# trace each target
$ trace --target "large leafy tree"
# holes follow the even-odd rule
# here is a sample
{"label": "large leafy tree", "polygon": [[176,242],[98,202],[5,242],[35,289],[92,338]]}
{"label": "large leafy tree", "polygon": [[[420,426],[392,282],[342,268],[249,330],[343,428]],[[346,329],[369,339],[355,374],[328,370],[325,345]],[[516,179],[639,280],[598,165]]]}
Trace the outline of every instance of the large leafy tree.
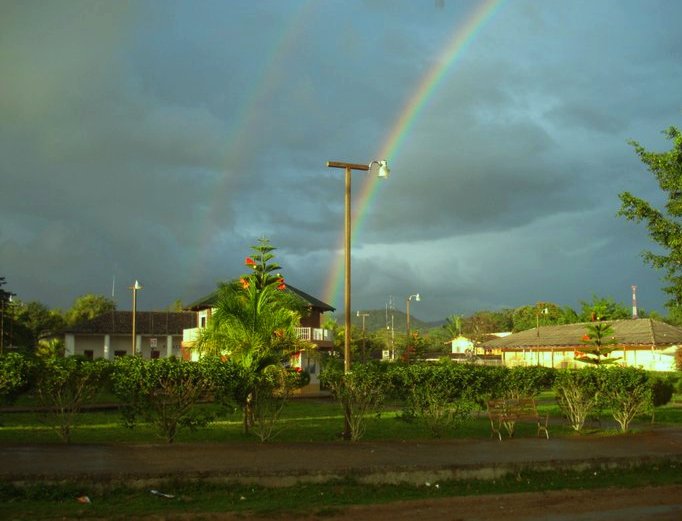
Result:
{"label": "large leafy tree", "polygon": [[222,284],[219,290],[219,297],[211,320],[198,339],[197,348],[201,353],[218,355],[228,358],[239,367],[240,385],[231,387],[236,390],[234,398],[244,410],[244,430],[248,431],[255,415],[258,401],[266,398],[260,391],[274,392],[270,384],[274,370],[285,370],[284,366],[292,353],[306,346],[297,337],[295,328],[299,325],[303,306],[299,298],[286,291],[286,284],[278,271],[281,267],[274,262],[273,248],[267,239],[260,239],[258,245],[252,247],[253,254],[244,261],[251,271],[236,282]]}
{"label": "large leafy tree", "polygon": [[529,305],[520,307],[514,310],[513,317],[513,330],[516,332],[535,328],[540,326],[564,324],[577,322],[577,314],[570,308],[563,308],[555,303],[547,302],[538,302],[534,305]]}
{"label": "large leafy tree", "polygon": [[584,322],[610,320],[627,319],[631,317],[631,310],[622,304],[618,303],[611,297],[599,297],[593,294],[591,302],[587,301],[581,301],[581,312],[579,316],[580,321]]}
{"label": "large leafy tree", "polygon": [[0,334],[2,337],[0,341],[0,345],[2,345],[4,352],[4,346],[9,344],[9,332],[12,326],[11,322],[12,316],[10,309],[11,304],[10,299],[14,294],[1,288],[7,283],[3,275],[0,279],[0,304],[1,312],[0,319],[2,322],[0,325]]}
{"label": "large leafy tree", "polygon": [[66,315],[66,321],[70,326],[84,320],[89,320],[107,312],[114,311],[117,307],[113,300],[103,296],[94,294],[86,294],[76,298],[71,308]]}
{"label": "large leafy tree", "polygon": [[485,310],[476,312],[469,316],[463,319],[462,328],[462,334],[475,340],[479,340],[492,333],[511,330],[513,326],[512,317],[513,311],[509,309],[503,309],[498,311],[491,311]]}
{"label": "large leafy tree", "polygon": [[677,321],[682,320],[682,133],[676,127],[671,127],[662,133],[674,144],[668,152],[650,152],[634,140],[630,142],[641,160],[656,178],[662,191],[667,193],[667,200],[662,209],[656,208],[649,202],[626,192],[620,193],[621,207],[618,214],[629,220],[646,223],[651,239],[660,246],[661,252],[643,251],[643,258],[654,267],[665,271],[664,279],[668,284],[663,290],[670,296],[666,305],[669,309],[671,317]]}
{"label": "large leafy tree", "polygon": [[40,341],[46,339],[59,335],[65,324],[63,316],[59,310],[51,310],[42,303],[35,301],[24,303],[20,301],[15,301],[12,306],[12,313],[14,325],[12,336],[12,344],[32,353],[37,348]]}

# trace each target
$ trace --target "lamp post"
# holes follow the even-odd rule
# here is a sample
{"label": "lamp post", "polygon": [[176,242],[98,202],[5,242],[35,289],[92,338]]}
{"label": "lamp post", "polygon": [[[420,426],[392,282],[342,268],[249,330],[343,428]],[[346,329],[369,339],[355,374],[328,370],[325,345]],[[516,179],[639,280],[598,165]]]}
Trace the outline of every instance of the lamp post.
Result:
{"label": "lamp post", "polygon": [[419,293],[417,293],[406,298],[406,333],[409,340],[410,332],[410,301],[414,298],[415,302],[420,302],[420,297]]}
{"label": "lamp post", "polygon": [[[368,171],[374,173],[380,178],[388,178],[390,172],[386,160],[372,161],[368,165],[343,162],[327,161],[327,167],[345,169],[344,228],[344,264],[345,268],[344,285],[344,317],[345,321],[344,328],[344,373],[350,372],[350,364],[351,360],[350,349],[351,323],[351,212],[351,170]],[[349,417],[350,411],[346,409],[345,420],[344,439],[350,439],[350,424]]]}
{"label": "lamp post", "polygon": [[361,313],[358,309],[356,317],[357,316],[362,318],[362,362],[364,363],[366,360],[366,347],[365,326],[365,318],[371,315],[368,313]]}
{"label": "lamp post", "polygon": [[132,356],[135,356],[136,352],[136,311],[137,295],[137,291],[143,288],[136,279],[134,284],[128,288],[131,289],[133,293],[132,318]]}

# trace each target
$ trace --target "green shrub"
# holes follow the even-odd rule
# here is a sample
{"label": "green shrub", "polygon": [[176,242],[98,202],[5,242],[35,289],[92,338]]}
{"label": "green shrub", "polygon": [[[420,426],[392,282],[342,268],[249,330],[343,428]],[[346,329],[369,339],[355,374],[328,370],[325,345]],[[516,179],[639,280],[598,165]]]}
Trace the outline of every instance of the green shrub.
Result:
{"label": "green shrub", "polygon": [[345,421],[350,430],[349,434],[352,441],[356,441],[362,438],[366,427],[366,418],[370,413],[379,411],[389,391],[390,383],[386,373],[386,364],[377,363],[355,364],[350,372],[344,374],[343,368],[340,364],[329,361],[320,376],[321,383],[328,387],[343,409]]}
{"label": "green shrub", "polygon": [[27,358],[17,353],[9,353],[0,356],[0,403],[5,404],[13,403],[23,391],[25,391],[29,384],[29,377],[31,365]]}
{"label": "green shrub", "polygon": [[217,373],[214,359],[210,358],[196,362],[184,362],[175,358],[148,360],[137,357],[123,357],[115,360],[113,375],[113,391],[126,405],[121,409],[126,427],[133,428],[140,418],[153,424],[156,428],[159,435],[169,443],[174,441],[179,429],[186,428],[191,430],[207,425],[213,419],[211,415],[200,411],[197,406],[201,400],[208,397],[213,388],[214,381],[211,377]]}
{"label": "green shrub", "polygon": [[559,407],[568,420],[571,427],[578,432],[582,431],[586,419],[597,407],[599,403],[599,392],[600,386],[599,369],[587,367],[580,369],[567,369],[557,371],[553,387]]}
{"label": "green shrub", "polygon": [[669,376],[664,378],[657,376],[651,378],[653,406],[656,407],[664,406],[670,402],[674,393],[675,387],[673,379]]}
{"label": "green shrub", "polygon": [[536,397],[541,391],[552,388],[556,375],[556,369],[539,366],[520,366],[512,368],[505,373],[503,382],[504,396],[511,398]]}
{"label": "green shrub", "polygon": [[606,406],[611,408],[612,415],[619,425],[622,432],[627,432],[630,424],[634,417],[646,411],[652,404],[652,387],[648,373],[641,369],[630,367],[611,367],[600,372],[600,391]]}
{"label": "green shrub", "polygon": [[475,404],[472,398],[473,394],[468,393],[466,382],[471,380],[471,366],[456,363],[447,360],[436,363],[419,363],[394,367],[394,380],[406,399],[402,415],[404,419],[421,421],[427,426],[434,437],[441,437],[450,429],[455,428],[463,421],[468,418]]}
{"label": "green shrub", "polygon": [[43,419],[57,434],[66,443],[71,442],[71,434],[83,405],[92,402],[97,394],[106,386],[111,367],[111,363],[105,360],[88,361],[80,357],[71,357],[63,358],[39,358],[33,366],[32,384],[38,401],[44,408],[42,415]]}

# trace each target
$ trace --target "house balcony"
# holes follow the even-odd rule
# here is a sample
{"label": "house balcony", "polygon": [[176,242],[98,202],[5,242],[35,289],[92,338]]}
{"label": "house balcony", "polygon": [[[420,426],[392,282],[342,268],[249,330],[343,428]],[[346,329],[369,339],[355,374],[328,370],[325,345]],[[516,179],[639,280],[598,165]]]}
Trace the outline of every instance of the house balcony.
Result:
{"label": "house balcony", "polygon": [[304,327],[296,327],[296,333],[298,338],[313,343],[319,347],[332,347],[333,343],[333,334],[332,330],[320,328]]}
{"label": "house balcony", "polygon": [[[333,341],[333,335],[332,331],[328,329],[307,327],[295,327],[297,338],[308,341],[322,348],[332,347]],[[182,346],[189,346],[195,343],[199,336],[201,328],[183,329],[183,335]]]}
{"label": "house balcony", "polygon": [[184,329],[183,331],[183,335],[182,346],[188,346],[193,345],[197,341],[201,328],[196,328]]}

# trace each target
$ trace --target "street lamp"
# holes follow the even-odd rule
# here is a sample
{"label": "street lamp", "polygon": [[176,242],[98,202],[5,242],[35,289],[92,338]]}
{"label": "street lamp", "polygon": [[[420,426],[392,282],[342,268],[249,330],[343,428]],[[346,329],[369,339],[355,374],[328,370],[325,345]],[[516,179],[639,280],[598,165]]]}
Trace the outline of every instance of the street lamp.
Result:
{"label": "street lamp", "polygon": [[[327,167],[344,169],[345,173],[344,246],[344,264],[345,268],[344,287],[344,316],[345,320],[344,329],[344,373],[350,372],[351,306],[351,200],[351,170],[368,171],[380,178],[387,179],[390,173],[386,160],[377,161],[373,160],[368,165],[343,162],[327,161]],[[345,412],[346,421],[344,433],[344,439],[350,439],[349,411]]]}
{"label": "street lamp", "polygon": [[406,297],[406,333],[409,341],[410,331],[410,301],[414,298],[415,302],[420,302],[420,297],[419,293]]}
{"label": "street lamp", "polygon": [[133,293],[132,321],[132,355],[135,356],[136,352],[136,311],[137,295],[137,291],[143,288],[136,279],[134,284],[128,288],[131,289]]}
{"label": "street lamp", "polygon": [[371,315],[368,313],[361,313],[358,309],[356,317],[357,316],[362,318],[362,358],[363,364],[366,360],[366,347],[365,326],[365,318]]}

